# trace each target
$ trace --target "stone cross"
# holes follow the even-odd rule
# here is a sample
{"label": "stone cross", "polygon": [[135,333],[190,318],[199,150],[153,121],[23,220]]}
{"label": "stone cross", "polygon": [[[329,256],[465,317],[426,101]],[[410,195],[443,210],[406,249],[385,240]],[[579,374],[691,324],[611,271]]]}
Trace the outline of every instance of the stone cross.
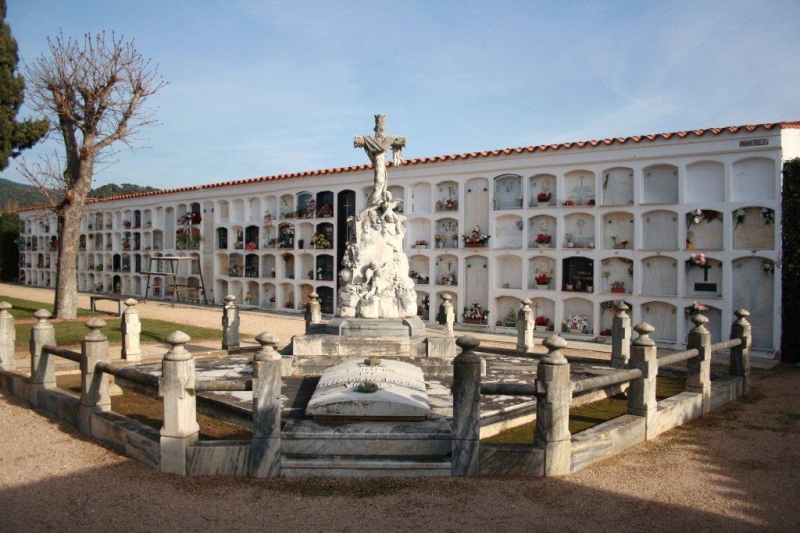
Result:
{"label": "stone cross", "polygon": [[374,186],[367,202],[368,206],[380,206],[389,199],[387,195],[387,175],[385,159],[386,152],[391,149],[393,153],[393,165],[399,165],[402,161],[402,149],[405,145],[407,138],[399,136],[385,136],[385,129],[386,116],[382,115],[375,115],[375,136],[354,136],[354,147],[364,149],[373,165],[374,169]]}

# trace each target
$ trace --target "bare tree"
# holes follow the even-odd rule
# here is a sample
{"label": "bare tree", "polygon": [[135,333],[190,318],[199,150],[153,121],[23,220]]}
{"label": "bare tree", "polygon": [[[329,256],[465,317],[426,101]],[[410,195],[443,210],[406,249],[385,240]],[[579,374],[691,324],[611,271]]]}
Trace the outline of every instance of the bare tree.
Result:
{"label": "bare tree", "polygon": [[80,221],[86,200],[91,188],[95,165],[114,153],[112,144],[120,142],[132,147],[141,128],[155,124],[154,111],[143,106],[147,99],[166,85],[157,71],[135,48],[133,42],[102,33],[95,35],[87,34],[82,41],[61,36],[48,41],[50,56],[43,55],[25,69],[31,108],[47,116],[58,141],[63,142],[65,161],[56,155],[32,166],[22,164],[22,174],[46,193],[58,218],[58,253],[56,293],[54,307],[56,316],[60,318],[75,318],[77,310],[77,288],[76,265],[80,231]]}

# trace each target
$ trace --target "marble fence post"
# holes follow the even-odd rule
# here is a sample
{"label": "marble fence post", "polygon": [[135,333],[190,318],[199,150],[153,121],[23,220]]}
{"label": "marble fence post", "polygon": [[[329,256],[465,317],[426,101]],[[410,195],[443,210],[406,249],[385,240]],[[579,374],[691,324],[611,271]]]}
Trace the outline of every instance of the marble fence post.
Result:
{"label": "marble fence post", "polygon": [[534,339],[533,334],[535,322],[534,312],[531,308],[532,301],[528,298],[525,298],[520,301],[521,307],[518,312],[517,319],[518,336],[516,349],[521,352],[528,353],[533,353],[534,349]]}
{"label": "marble fence post", "polygon": [[54,358],[42,353],[42,346],[47,345],[56,345],[55,335],[53,325],[46,321],[53,315],[45,309],[35,311],[34,317],[39,321],[32,326],[30,343],[31,371],[30,381],[32,386],[30,390],[30,395],[27,399],[34,406],[38,406],[38,389],[56,388],[55,367]]}
{"label": "marble fence post", "polygon": [[570,377],[570,365],[561,351],[568,343],[559,335],[550,335],[543,342],[549,353],[541,358],[537,368],[536,386],[537,414],[534,436],[534,446],[544,451],[544,475],[548,477],[566,475],[570,470],[571,436],[569,429],[569,411],[572,394],[572,385]]}
{"label": "marble fence post", "polygon": [[13,306],[7,302],[0,302],[0,370],[15,370],[15,343],[16,339],[15,324],[14,318],[9,311]]}
{"label": "marble fence post", "polygon": [[473,352],[480,344],[479,340],[470,336],[461,336],[455,342],[463,351],[453,359],[454,371],[454,377],[452,386],[453,406],[452,476],[479,476],[479,435],[480,431],[479,418],[480,412],[481,358]]}
{"label": "marble fence post", "polygon": [[222,347],[223,350],[238,350],[240,346],[239,335],[239,311],[235,303],[236,296],[228,295],[225,298],[226,302],[223,307],[222,326],[223,330]]}
{"label": "marble fence post", "polygon": [[443,321],[441,322],[445,327],[446,334],[450,337],[454,337],[455,312],[452,303],[452,296],[449,294],[444,294],[440,297],[442,298],[442,303],[440,306],[440,313],[442,316]]}
{"label": "marble fence post", "polygon": [[91,423],[93,414],[110,410],[111,406],[109,391],[109,381],[103,372],[95,371],[96,364],[101,361],[107,362],[110,360],[108,339],[100,330],[107,325],[104,321],[98,317],[92,317],[85,324],[90,330],[81,343],[81,357],[80,361],[81,379],[81,397],[79,410],[80,430],[87,435],[91,435]]}
{"label": "marble fence post", "polygon": [[254,337],[262,348],[254,354],[253,369],[253,434],[249,472],[251,477],[264,478],[280,476],[281,464],[281,365],[282,358],[275,348],[279,340],[276,334],[265,332]]}
{"label": "marble fence post", "polygon": [[750,324],[747,319],[750,313],[743,308],[738,310],[734,313],[737,317],[732,326],[731,331],[731,339],[737,338],[742,340],[741,345],[731,348],[730,354],[729,373],[733,375],[743,377],[743,388],[742,393],[747,394],[749,389],[750,367],[749,353],[752,342],[752,329]]}
{"label": "marble fence post", "polygon": [[689,333],[688,338],[687,349],[699,349],[699,355],[687,360],[687,374],[686,391],[701,393],[703,414],[710,412],[710,396],[711,388],[710,369],[711,363],[710,340],[710,332],[705,328],[708,318],[701,314],[695,314],[691,319],[695,326]]}
{"label": "marble fence post", "polygon": [[630,357],[631,323],[631,319],[627,312],[629,308],[622,300],[615,302],[616,313],[612,321],[612,341],[611,364],[612,368],[627,368]]}
{"label": "marble fence post", "polygon": [[315,292],[311,292],[309,295],[309,301],[304,313],[305,319],[305,333],[309,334],[313,325],[320,324],[322,323],[322,318],[321,305],[319,301],[319,295]]}
{"label": "marble fence post", "polygon": [[649,324],[642,322],[635,327],[638,337],[632,342],[630,361],[630,368],[639,368],[642,372],[642,377],[631,381],[628,391],[628,414],[645,417],[646,428],[650,428],[657,412],[656,386],[658,370],[657,351],[656,343],[649,336],[655,329]]}
{"label": "marble fence post", "polygon": [[134,308],[138,303],[137,299],[130,298],[124,301],[126,308],[121,317],[121,330],[123,339],[121,351],[121,358],[131,361],[140,361],[142,357],[140,342],[141,324],[138,310]]}
{"label": "marble fence post", "polygon": [[160,466],[162,472],[186,475],[187,461],[187,447],[197,441],[199,434],[199,426],[196,419],[195,374],[195,362],[192,354],[184,348],[191,339],[186,333],[175,331],[166,336],[166,342],[171,345],[162,362],[162,376],[159,382],[159,396],[163,398],[164,410],[164,419],[160,434],[160,447],[161,451]]}

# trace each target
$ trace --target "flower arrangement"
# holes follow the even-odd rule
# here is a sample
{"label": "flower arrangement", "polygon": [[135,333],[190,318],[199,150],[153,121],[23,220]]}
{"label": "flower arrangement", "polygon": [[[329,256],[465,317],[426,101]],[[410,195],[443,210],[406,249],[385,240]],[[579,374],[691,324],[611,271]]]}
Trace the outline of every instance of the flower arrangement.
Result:
{"label": "flower arrangement", "polygon": [[483,234],[479,226],[476,225],[474,229],[470,232],[465,234],[462,236],[466,244],[485,243],[490,237],[490,236]]}
{"label": "flower arrangement", "polygon": [[547,327],[548,326],[550,321],[547,317],[543,316],[539,316],[535,318],[534,322],[536,326],[543,326]]}
{"label": "flower arrangement", "polygon": [[443,234],[439,234],[437,233],[434,238],[436,243],[439,244],[443,244],[445,240],[445,236]]}
{"label": "flower arrangement", "polygon": [[698,303],[696,300],[693,304],[685,309],[685,313],[687,317],[701,313],[708,310],[708,306]]}
{"label": "flower arrangement", "polygon": [[306,210],[302,213],[298,213],[299,217],[300,215],[304,218],[313,218],[316,212],[316,202],[313,198],[309,198],[306,202]]}
{"label": "flower arrangement", "polygon": [[444,275],[440,278],[439,284],[442,285],[457,285],[456,281],[455,274],[451,273]]}
{"label": "flower arrangement", "polygon": [[247,242],[245,246],[245,249],[250,250],[254,250],[257,248],[258,244],[258,242],[256,241],[249,241],[251,242]]}
{"label": "flower arrangement", "polygon": [[547,234],[539,233],[534,241],[538,244],[550,244],[552,239],[552,236]]}
{"label": "flower arrangement", "polygon": [[236,242],[235,240],[234,247],[236,249],[243,249],[244,245],[244,244],[242,240],[237,240]]}
{"label": "flower arrangement", "polygon": [[718,212],[710,210],[705,212],[700,209],[695,210],[691,211],[687,214],[688,225],[687,223],[687,229],[691,227],[692,224],[699,224],[703,220],[709,223],[715,220],[723,220],[722,214]]}
{"label": "flower arrangement", "polygon": [[628,238],[624,238],[624,236],[619,242],[620,245],[625,246],[630,242]]}
{"label": "flower arrangement", "polygon": [[269,210],[266,210],[263,219],[265,224],[270,224],[272,221],[273,220],[273,216]]}
{"label": "flower arrangement", "polygon": [[774,223],[774,210],[767,208],[763,208],[761,211],[761,216],[764,224],[768,225]]}
{"label": "flower arrangement", "polygon": [[769,260],[763,260],[762,263],[762,272],[766,275],[774,275],[775,263]]}
{"label": "flower arrangement", "polygon": [[50,251],[57,251],[58,249],[58,244],[59,244],[58,240],[55,238],[48,242]]}
{"label": "flower arrangement", "polygon": [[311,241],[314,246],[318,248],[329,248],[331,245],[325,234],[320,232],[316,232],[312,234]]}
{"label": "flower arrangement", "polygon": [[440,200],[436,202],[437,211],[450,211],[458,209],[458,201],[453,199],[447,199],[445,200]]}
{"label": "flower arrangement", "polygon": [[326,201],[317,209],[317,217],[329,217],[333,215],[333,208],[331,204]]}
{"label": "flower arrangement", "polygon": [[689,267],[698,266],[705,266],[707,262],[705,252],[701,252],[699,253],[692,253],[689,260]]}
{"label": "flower arrangement", "polygon": [[746,213],[744,209],[740,208],[735,212],[736,221],[735,230],[739,225],[745,221]]}
{"label": "flower arrangement", "polygon": [[248,304],[252,298],[251,293],[247,292],[244,296],[244,302]]}
{"label": "flower arrangement", "polygon": [[414,245],[417,246],[427,246],[428,244],[429,243],[425,240],[423,239],[419,239],[415,241]]}
{"label": "flower arrangement", "polygon": [[276,276],[276,270],[274,267],[270,269],[270,273],[272,278],[275,278]]}
{"label": "flower arrangement", "polygon": [[616,281],[611,283],[611,291],[614,292],[624,292],[625,290],[625,283],[621,281]]}
{"label": "flower arrangement", "polygon": [[509,311],[502,322],[502,326],[507,327],[516,327],[517,323],[517,315],[513,310],[509,310]]}
{"label": "flower arrangement", "polygon": [[131,221],[129,220],[124,220],[122,223],[124,228],[126,229],[130,229],[131,227]]}
{"label": "flower arrangement", "polygon": [[276,298],[274,295],[270,296],[269,301],[269,302],[274,304],[276,300]]}
{"label": "flower arrangement", "polygon": [[452,233],[450,236],[453,241],[456,242],[457,242],[459,237],[458,233]]}
{"label": "flower arrangement", "polygon": [[538,193],[537,198],[538,202],[549,202],[551,198],[552,193],[546,192],[542,192]]}
{"label": "flower arrangement", "polygon": [[470,307],[465,307],[462,315],[464,319],[473,320],[485,320],[488,318],[489,312],[488,310],[484,310],[481,305],[477,302],[473,302]]}
{"label": "flower arrangement", "polygon": [[607,329],[602,330],[600,334],[600,336],[604,336],[609,337],[607,336],[612,336],[612,330],[609,328],[605,328]]}
{"label": "flower arrangement", "polygon": [[584,332],[588,328],[589,324],[588,318],[586,316],[578,314],[574,314],[567,318],[566,325],[570,330],[580,330],[580,332]]}
{"label": "flower arrangement", "polygon": [[535,277],[535,281],[537,285],[548,285],[551,279],[551,277],[546,274],[540,274]]}

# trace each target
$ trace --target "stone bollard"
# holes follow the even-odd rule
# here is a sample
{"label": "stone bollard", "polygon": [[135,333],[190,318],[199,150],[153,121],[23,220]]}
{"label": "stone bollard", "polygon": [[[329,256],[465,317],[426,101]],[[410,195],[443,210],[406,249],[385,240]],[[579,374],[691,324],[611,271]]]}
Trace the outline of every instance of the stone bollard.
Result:
{"label": "stone bollard", "polygon": [[239,335],[239,311],[235,303],[236,296],[228,295],[225,297],[226,303],[223,307],[222,326],[223,330],[222,347],[223,350],[233,351],[238,350],[240,346]]}
{"label": "stone bollard", "polygon": [[645,426],[648,437],[657,412],[656,386],[658,371],[657,348],[656,343],[648,336],[654,331],[654,327],[646,323],[640,323],[634,328],[639,337],[633,341],[630,360],[630,368],[639,368],[642,372],[642,377],[631,381],[628,391],[628,414],[645,417]]}
{"label": "stone bollard", "polygon": [[533,334],[535,322],[534,313],[530,306],[532,302],[529,298],[525,298],[520,301],[521,307],[518,313],[517,318],[518,337],[516,350],[521,352],[528,353],[533,353],[534,349],[534,339]]}
{"label": "stone bollard", "polygon": [[33,406],[38,406],[38,389],[56,388],[55,367],[54,358],[42,353],[42,346],[47,345],[56,345],[53,325],[46,321],[53,315],[44,309],[36,310],[34,315],[38,322],[32,326],[30,344],[31,366],[31,374],[30,381],[32,385],[27,399]]}
{"label": "stone bollard", "polygon": [[741,345],[731,348],[730,354],[729,373],[733,375],[743,377],[743,388],[742,393],[747,395],[749,388],[750,365],[749,354],[749,350],[752,343],[752,331],[751,326],[747,319],[750,314],[745,308],[737,310],[734,314],[739,318],[733,324],[731,330],[731,339],[737,338],[742,340]]}
{"label": "stone bollard", "polygon": [[81,343],[81,357],[80,361],[81,379],[81,397],[79,411],[79,428],[85,435],[91,435],[92,419],[93,414],[110,410],[111,404],[109,393],[109,381],[103,373],[95,370],[96,364],[101,361],[107,362],[110,360],[108,339],[100,330],[107,325],[104,321],[96,316],[85,323],[90,330]]}
{"label": "stone bollard", "polygon": [[305,317],[305,333],[308,334],[311,332],[312,326],[322,323],[322,317],[321,306],[319,300],[319,295],[315,292],[311,292],[309,295],[309,301],[304,313]]}
{"label": "stone bollard", "polygon": [[8,312],[13,306],[7,302],[0,302],[0,370],[4,370],[8,371],[15,370],[15,344],[16,340],[15,323],[14,317]]}
{"label": "stone bollard", "polygon": [[262,348],[254,354],[253,369],[253,434],[249,472],[250,476],[259,478],[280,477],[281,463],[281,372],[282,358],[275,348],[279,340],[275,334],[265,332],[254,337]]}
{"label": "stone bollard", "polygon": [[121,353],[122,359],[133,361],[141,361],[142,355],[140,343],[141,325],[138,310],[134,309],[138,302],[136,299],[130,298],[124,301],[126,308],[121,317],[121,331],[123,339]]}
{"label": "stone bollard", "polygon": [[699,355],[687,360],[687,373],[686,392],[696,392],[702,394],[702,404],[703,414],[710,412],[710,396],[711,388],[710,369],[711,365],[710,334],[705,325],[709,320],[702,314],[697,314],[690,317],[695,326],[688,335],[687,349],[699,349]]}
{"label": "stone bollard", "polygon": [[612,322],[612,341],[611,364],[612,368],[627,368],[630,357],[631,321],[630,317],[626,312],[630,309],[624,301],[619,301],[615,303],[616,313]]}
{"label": "stone bollard", "polygon": [[454,337],[454,331],[455,315],[452,303],[452,296],[448,294],[443,294],[441,297],[443,301],[440,307],[440,312],[443,317],[443,323],[445,327],[445,332],[447,336]]}
{"label": "stone bollard", "polygon": [[455,342],[463,351],[453,359],[454,371],[454,377],[452,386],[453,410],[452,476],[479,476],[480,395],[481,381],[480,375],[481,359],[474,352],[481,342],[472,336],[461,336]]}
{"label": "stone bollard", "polygon": [[542,342],[548,350],[548,354],[542,357],[537,367],[536,388],[537,393],[536,422],[534,436],[534,447],[544,451],[544,476],[564,476],[570,472],[571,436],[569,429],[569,412],[572,394],[572,385],[570,377],[570,365],[561,351],[568,343],[559,335],[551,335]]}
{"label": "stone bollard", "polygon": [[162,364],[162,376],[159,382],[159,396],[163,398],[164,408],[164,419],[160,434],[160,470],[164,472],[187,475],[187,447],[197,441],[199,434],[199,426],[196,419],[195,376],[195,362],[192,355],[183,347],[192,339],[186,334],[176,330],[167,336],[165,341],[173,347],[165,354]]}

